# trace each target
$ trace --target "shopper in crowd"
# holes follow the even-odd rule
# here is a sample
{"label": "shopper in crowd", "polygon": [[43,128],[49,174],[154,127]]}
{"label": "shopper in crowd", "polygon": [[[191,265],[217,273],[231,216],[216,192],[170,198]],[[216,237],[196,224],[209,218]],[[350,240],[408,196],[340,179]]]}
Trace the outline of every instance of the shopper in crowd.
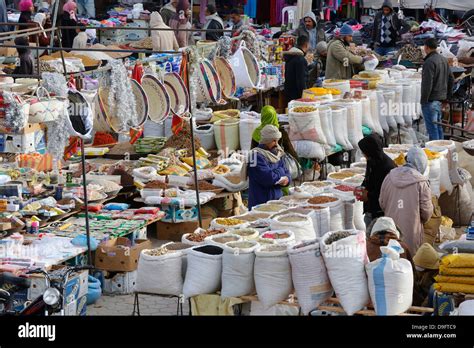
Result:
{"label": "shopper in crowd", "polygon": [[77,0],[78,10],[78,15],[82,17],[93,18],[95,18],[96,14],[95,4],[95,0]]}
{"label": "shopper in crowd", "polygon": [[413,300],[413,305],[427,307],[432,300],[432,298],[434,292],[433,285],[435,282],[435,277],[439,274],[440,254],[429,244],[424,242],[418,250],[413,258],[416,270],[415,275],[414,293]]}
{"label": "shopper in crowd", "polygon": [[[5,23],[9,22],[8,21],[7,7],[5,1],[6,0],[0,0],[0,22]],[[6,32],[11,31],[11,28],[9,26],[5,25],[1,26],[0,27],[0,32]]]}
{"label": "shopper in crowd", "polygon": [[79,25],[78,23],[79,28],[75,30],[77,34],[73,41],[73,46],[72,48],[78,49],[87,48],[88,38],[86,31],[86,27],[84,24],[80,23]]}
{"label": "shopper in crowd", "polygon": [[[206,8],[206,22],[203,29],[220,30],[224,29],[224,22],[218,14],[215,5],[209,4]],[[209,32],[203,31],[201,37],[202,40],[218,41],[223,35],[223,31],[217,31]]]}
{"label": "shopper in crowd", "polygon": [[279,125],[278,115],[274,107],[270,105],[267,105],[262,108],[261,113],[261,122],[260,126],[255,129],[252,135],[251,149],[252,148],[258,147],[261,139],[261,132],[263,128],[267,125],[273,125],[279,129],[282,134],[282,138],[280,139],[279,144],[284,150],[288,154],[292,156],[293,158],[298,159],[298,157],[294,148],[284,127]]}
{"label": "shopper in crowd", "polygon": [[[18,22],[20,24],[32,23],[32,17],[34,10],[33,0],[21,0],[19,4],[19,8],[21,13]],[[30,28],[26,26],[21,26],[20,30],[26,29]]]}
{"label": "shopper in crowd", "polygon": [[358,64],[362,64],[367,60],[372,59],[371,56],[361,57],[350,52],[349,47],[353,38],[353,29],[348,25],[344,23],[339,33],[328,45],[326,72],[325,79],[350,79],[354,74],[355,70],[353,66]]}
{"label": "shopper in crowd", "polygon": [[[73,27],[77,26],[77,16],[76,18],[77,10],[77,4],[72,0],[68,0],[63,7],[62,21],[61,24],[63,26]],[[66,48],[72,48],[74,39],[76,37],[77,33],[75,29],[61,29],[62,46]]]}
{"label": "shopper in crowd", "polygon": [[309,12],[305,14],[302,22],[299,27],[294,33],[295,37],[304,36],[308,37],[309,41],[309,51],[314,52],[316,49],[317,43],[320,42],[325,41],[325,34],[323,29],[318,27],[318,22],[314,13],[313,12]]}
{"label": "shopper in crowd", "polygon": [[190,21],[191,14],[189,0],[179,0],[174,17],[170,19],[169,26],[174,29],[178,44],[180,48],[189,46],[191,43],[191,38],[192,32],[187,30],[192,28]]}
{"label": "shopper in crowd", "polygon": [[243,26],[243,20],[242,20],[240,11],[237,9],[232,9],[230,13],[230,17],[232,24],[232,29],[236,30],[234,31],[239,31]]}
{"label": "shopper in crowd", "polygon": [[297,38],[297,45],[289,50],[290,51],[284,53],[285,67],[285,74],[284,91],[288,101],[299,99],[302,98],[303,90],[307,88],[308,66],[305,56],[308,50],[309,44],[309,40],[307,36],[302,35]]}
{"label": "shopper in crowd", "polygon": [[[153,30],[151,35],[152,41],[153,50],[158,51],[178,51],[179,47],[176,37],[173,31],[169,30]],[[165,24],[161,15],[157,12],[153,12],[150,17],[150,27],[152,28],[169,29],[170,27]]]}
{"label": "shopper in crowd", "polygon": [[367,164],[364,183],[363,181],[362,185],[364,189],[361,199],[364,203],[364,220],[367,227],[374,219],[384,215],[384,213],[379,203],[380,191],[383,183],[386,177],[392,169],[396,168],[396,165],[392,159],[383,152],[383,139],[377,134],[372,134],[359,141],[358,146],[367,160]]}
{"label": "shopper in crowd", "polygon": [[[46,47],[50,45],[50,32],[45,32],[44,29],[47,29],[51,27],[51,25],[50,16],[44,13],[38,13],[33,17],[33,22],[37,23],[39,27],[39,28],[44,31],[38,36],[39,45],[42,47]],[[36,41],[36,37],[30,37],[31,42],[33,38],[35,43]]]}
{"label": "shopper in crowd", "polygon": [[412,255],[414,255],[423,242],[423,224],[427,222],[433,213],[432,196],[427,177],[423,175],[426,171],[428,164],[428,159],[423,149],[416,147],[412,147],[407,153],[405,165],[394,169],[389,173],[382,184],[379,203],[386,216],[391,217],[400,228],[402,233],[402,240],[407,244]]}
{"label": "shopper in crowd", "polygon": [[[96,29],[86,29],[86,33],[88,38],[88,44],[92,46],[98,43],[99,42],[97,38],[97,33]],[[174,33],[173,36],[174,38]]]}
{"label": "shopper in crowd", "polygon": [[325,41],[321,41],[316,45],[316,49],[314,53],[311,58],[312,60],[311,64],[309,64],[308,69],[308,76],[307,87],[309,88],[317,85],[318,79],[323,76],[324,76],[324,72],[326,63],[327,53],[327,44]]}
{"label": "shopper in crowd", "polygon": [[160,11],[160,13],[162,17],[165,24],[165,25],[169,26],[170,21],[176,14],[176,10],[178,2],[178,0],[172,0],[164,6],[163,7]]}
{"label": "shopper in crowd", "polygon": [[447,59],[437,52],[438,45],[436,39],[430,38],[425,41],[424,48],[426,55],[422,70],[421,103],[423,116],[430,141],[444,139],[443,132],[443,127],[433,122],[441,122],[442,117],[441,108],[441,103],[451,97],[454,78],[449,66]]}
{"label": "shopper in crowd", "polygon": [[396,50],[396,43],[400,40],[400,36],[403,24],[402,20],[398,16],[394,11],[391,0],[385,0],[383,3],[382,8],[376,15],[374,21],[374,25],[372,33],[372,38],[374,47],[377,54],[384,56],[390,52]]}
{"label": "shopper in crowd", "polygon": [[253,149],[249,154],[248,163],[244,169],[244,176],[249,178],[249,197],[248,206],[250,210],[255,206],[273,200],[277,200],[282,197],[282,187],[287,187],[290,183],[290,174],[282,160],[284,153],[283,149],[277,143],[281,139],[282,135],[276,126],[272,125],[267,125],[260,131],[260,137],[259,146]]}
{"label": "shopper in crowd", "polygon": [[[34,65],[30,48],[16,48],[20,60],[20,64],[14,70],[13,74],[24,75],[34,75]],[[28,37],[17,37],[14,42],[18,46],[29,46],[29,42]]]}
{"label": "shopper in crowd", "polygon": [[401,234],[392,218],[386,217],[379,217],[370,224],[367,229],[368,238],[367,239],[367,254],[370,261],[374,261],[382,257],[380,247],[387,246],[390,240],[395,240],[399,242],[404,251],[401,255],[401,257],[407,259],[413,264],[413,260],[408,247],[401,239]]}

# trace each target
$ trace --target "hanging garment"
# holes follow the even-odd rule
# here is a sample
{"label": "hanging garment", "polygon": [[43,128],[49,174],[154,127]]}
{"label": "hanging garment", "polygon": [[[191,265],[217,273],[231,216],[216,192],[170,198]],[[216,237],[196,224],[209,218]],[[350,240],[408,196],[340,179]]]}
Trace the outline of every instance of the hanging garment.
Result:
{"label": "hanging garment", "polygon": [[244,8],[244,14],[251,18],[256,18],[257,16],[257,0],[247,0],[247,2]]}
{"label": "hanging garment", "polygon": [[296,19],[298,21],[303,18],[304,15],[312,10],[312,0],[298,0],[297,4]]}

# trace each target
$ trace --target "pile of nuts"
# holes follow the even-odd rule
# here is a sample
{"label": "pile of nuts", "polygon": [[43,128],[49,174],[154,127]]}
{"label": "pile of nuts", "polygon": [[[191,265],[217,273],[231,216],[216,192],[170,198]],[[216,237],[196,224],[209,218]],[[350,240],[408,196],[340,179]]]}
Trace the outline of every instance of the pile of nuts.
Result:
{"label": "pile of nuts", "polygon": [[315,205],[321,204],[325,204],[334,202],[338,201],[338,199],[334,197],[326,196],[319,196],[309,199],[308,202],[310,204],[317,204]]}

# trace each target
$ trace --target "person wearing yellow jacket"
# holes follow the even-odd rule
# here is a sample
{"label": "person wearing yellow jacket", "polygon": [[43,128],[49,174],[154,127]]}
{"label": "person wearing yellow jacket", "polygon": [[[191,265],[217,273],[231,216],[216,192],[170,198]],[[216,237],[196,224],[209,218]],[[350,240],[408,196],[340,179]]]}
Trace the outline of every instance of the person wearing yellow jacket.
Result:
{"label": "person wearing yellow jacket", "polygon": [[353,30],[348,24],[344,24],[341,29],[338,36],[333,39],[328,45],[326,67],[326,79],[350,79],[354,74],[353,65],[362,64],[371,58],[370,56],[362,57],[356,55],[350,52],[349,48],[353,35]]}

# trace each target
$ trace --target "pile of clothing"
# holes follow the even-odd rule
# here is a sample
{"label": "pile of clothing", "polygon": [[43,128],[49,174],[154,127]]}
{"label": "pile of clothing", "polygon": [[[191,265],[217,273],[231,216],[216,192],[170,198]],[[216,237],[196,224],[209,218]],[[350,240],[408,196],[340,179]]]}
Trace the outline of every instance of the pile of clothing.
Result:
{"label": "pile of clothing", "polygon": [[465,293],[474,294],[474,254],[460,253],[458,254],[452,254],[442,258],[439,269],[439,274],[435,278],[436,282],[434,286],[435,290],[440,292],[455,293]]}

